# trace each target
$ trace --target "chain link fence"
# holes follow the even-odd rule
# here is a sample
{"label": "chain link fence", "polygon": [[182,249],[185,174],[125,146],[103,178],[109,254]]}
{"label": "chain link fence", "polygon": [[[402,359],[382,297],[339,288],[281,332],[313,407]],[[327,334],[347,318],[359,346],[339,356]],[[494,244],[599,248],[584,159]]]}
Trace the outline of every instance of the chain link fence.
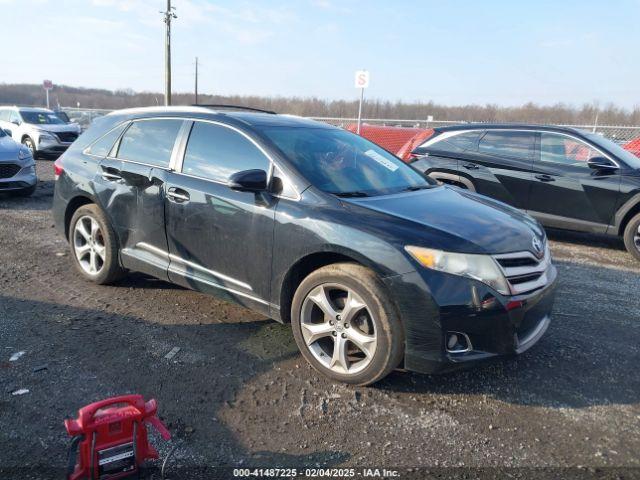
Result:
{"label": "chain link fence", "polygon": [[[622,126],[600,125],[572,125],[564,124],[558,126],[570,127],[600,134],[620,144],[625,144],[630,141],[640,137],[640,126]],[[444,121],[432,120],[400,119],[362,119],[362,123],[371,125],[397,127],[416,128],[423,129],[464,124],[474,124],[493,123],[491,122]],[[357,122],[357,118],[323,117],[311,117],[312,119],[324,122],[344,128]]]}
{"label": "chain link fence", "polygon": [[[640,126],[585,125],[560,125],[584,130],[600,134],[622,145],[640,137]],[[421,120],[413,119],[378,119],[368,118],[362,120],[363,124],[382,126],[402,127],[418,129],[428,129],[436,127],[475,123],[479,124],[492,122],[470,122],[462,120],[458,121]],[[112,110],[100,109],[87,109],[72,107],[64,107],[59,109],[65,111],[71,120],[86,128],[96,118],[110,112]],[[357,118],[339,117],[310,117],[311,119],[327,123],[344,128],[357,123]]]}

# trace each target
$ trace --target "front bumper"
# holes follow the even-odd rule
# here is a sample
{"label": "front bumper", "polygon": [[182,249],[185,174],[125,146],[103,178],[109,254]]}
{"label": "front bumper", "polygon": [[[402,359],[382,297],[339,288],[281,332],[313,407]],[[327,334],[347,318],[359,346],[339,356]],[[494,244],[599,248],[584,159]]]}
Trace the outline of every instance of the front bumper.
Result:
{"label": "front bumper", "polygon": [[37,176],[35,170],[35,163],[22,168],[13,176],[6,178],[0,178],[0,192],[5,191],[14,191],[29,188],[37,184]]}
{"label": "front bumper", "polygon": [[56,138],[53,139],[41,138],[38,141],[36,149],[38,153],[45,154],[62,154],[71,146],[73,142],[63,142]]}
{"label": "front bumper", "polygon": [[[543,288],[517,296],[502,296],[481,282],[439,272],[424,270],[387,278],[386,282],[396,300],[405,330],[405,369],[423,373],[440,373],[469,366],[479,361],[504,356],[520,354],[532,347],[543,336],[549,325],[556,290],[557,272],[552,263],[546,271],[548,282]],[[449,352],[446,347],[448,332],[464,333],[470,342],[469,350],[461,352]]]}

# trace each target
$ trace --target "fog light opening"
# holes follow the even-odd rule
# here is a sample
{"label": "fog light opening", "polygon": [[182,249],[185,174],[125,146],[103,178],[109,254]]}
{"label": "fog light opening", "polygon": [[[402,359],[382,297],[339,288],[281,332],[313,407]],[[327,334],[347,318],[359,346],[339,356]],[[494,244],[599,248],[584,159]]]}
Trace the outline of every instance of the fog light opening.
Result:
{"label": "fog light opening", "polygon": [[448,353],[463,353],[472,350],[472,346],[469,337],[465,333],[459,332],[447,332],[446,339],[446,349]]}

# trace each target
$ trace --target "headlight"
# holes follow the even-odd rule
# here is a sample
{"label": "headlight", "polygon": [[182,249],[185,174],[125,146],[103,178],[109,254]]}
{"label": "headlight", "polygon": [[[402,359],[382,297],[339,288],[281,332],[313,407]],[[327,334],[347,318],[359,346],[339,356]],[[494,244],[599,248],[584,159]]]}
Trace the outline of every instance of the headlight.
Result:
{"label": "headlight", "polygon": [[469,254],[456,253],[413,246],[406,246],[405,250],[422,265],[427,268],[452,274],[463,276],[477,280],[486,284],[502,294],[509,295],[510,291],[508,283],[499,267],[493,258],[487,255]]}
{"label": "headlight", "polygon": [[18,160],[24,160],[29,159],[32,157],[31,152],[29,149],[25,148],[21,148],[18,153]]}
{"label": "headlight", "polygon": [[39,134],[39,142],[46,141],[54,141],[56,140],[54,136],[48,133],[43,132]]}

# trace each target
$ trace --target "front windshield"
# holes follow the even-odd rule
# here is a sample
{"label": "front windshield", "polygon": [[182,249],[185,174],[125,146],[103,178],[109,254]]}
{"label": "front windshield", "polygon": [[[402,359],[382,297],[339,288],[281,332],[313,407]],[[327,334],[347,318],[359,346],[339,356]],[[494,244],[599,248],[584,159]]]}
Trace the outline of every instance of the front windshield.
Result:
{"label": "front windshield", "polygon": [[303,176],[315,186],[323,191],[341,196],[364,196],[381,195],[429,187],[433,184],[419,173],[394,156],[364,138],[340,129],[289,127],[266,127],[262,131],[287,157],[297,168]]}
{"label": "front windshield", "polygon": [[53,113],[44,111],[20,111],[21,116],[26,123],[39,125],[52,124],[64,124],[64,122],[57,116]]}
{"label": "front windshield", "polygon": [[585,133],[585,136],[591,140],[595,144],[604,148],[627,164],[631,168],[637,169],[640,168],[640,158],[637,157],[632,153],[626,150],[614,142],[600,135],[591,133]]}

